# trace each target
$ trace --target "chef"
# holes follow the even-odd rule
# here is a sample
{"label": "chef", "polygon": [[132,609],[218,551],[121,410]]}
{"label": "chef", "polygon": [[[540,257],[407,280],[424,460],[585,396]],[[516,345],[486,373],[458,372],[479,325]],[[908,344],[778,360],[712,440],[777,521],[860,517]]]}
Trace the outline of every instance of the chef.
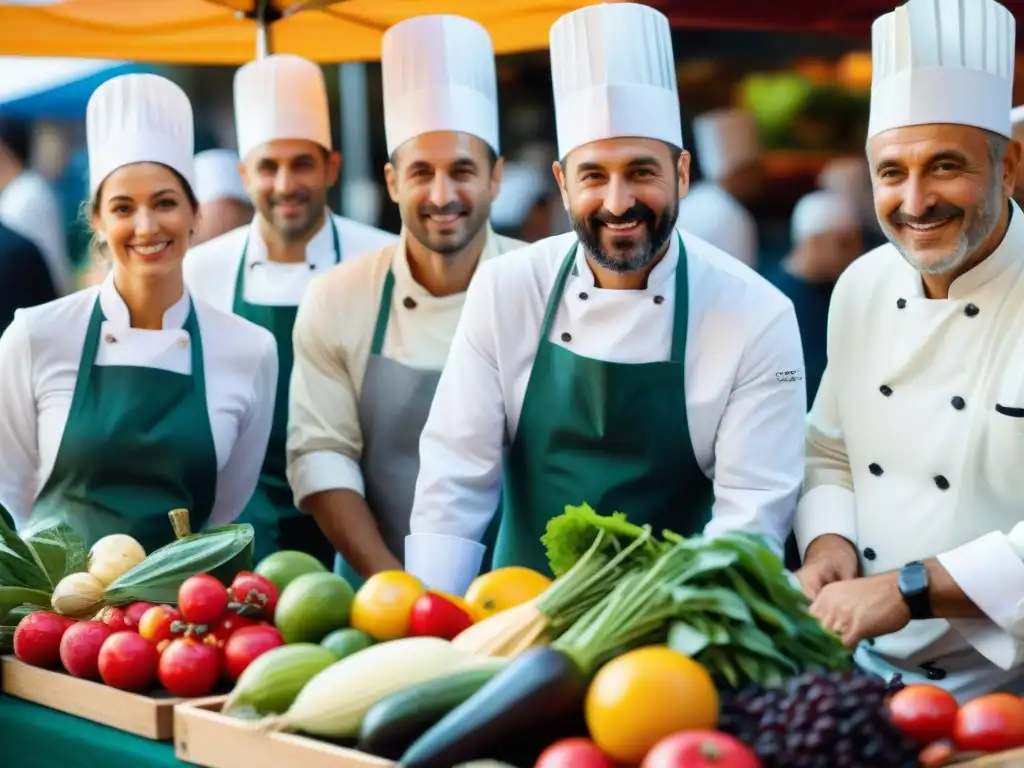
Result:
{"label": "chef", "polygon": [[813,402],[826,362],[826,333],[829,303],[835,282],[843,271],[862,251],[861,224],[855,201],[842,194],[818,190],[805,195],[795,206],[791,220],[792,251],[779,263],[766,271],[765,277],[793,302],[800,330],[804,356],[808,403]]}
{"label": "chef", "polygon": [[[1011,112],[1011,118],[1013,135],[1012,137],[1015,141],[1024,142],[1024,105],[1013,108]],[[1018,170],[1013,196],[1018,205],[1024,200],[1024,166]]]}
{"label": "chef", "polygon": [[235,152],[225,149],[212,149],[198,153],[195,158],[196,193],[200,206],[200,215],[197,231],[193,241],[194,246],[251,223],[254,211],[239,171],[239,159]]}
{"label": "chef", "polygon": [[193,116],[189,100],[176,84],[152,74],[130,74],[107,81],[94,92],[86,109],[90,199],[87,206],[95,238],[113,265],[103,284],[19,313],[0,339],[0,502],[27,534],[65,521],[91,543],[108,534],[129,533],[149,552],[175,539],[167,513],[176,507],[190,510],[192,529],[235,521],[253,492],[270,432],[278,356],[269,332],[193,297],[183,285],[182,261],[196,222],[197,204],[193,190]]}
{"label": "chef", "polygon": [[761,152],[755,117],[749,111],[739,108],[727,108],[704,113],[694,118],[693,129],[696,158],[704,179],[693,185],[685,199],[680,203],[678,224],[680,228],[714,245],[754,269],[758,264],[758,237],[756,221],[742,202],[758,193],[762,175]]}
{"label": "chef", "polygon": [[[501,179],[496,70],[491,38],[480,24],[459,16],[440,15],[409,18],[385,32],[381,58],[387,148],[391,160],[384,170],[390,196],[397,203],[404,222],[400,241],[337,267],[314,281],[303,300],[296,325],[288,448],[290,481],[299,507],[310,514],[343,557],[342,574],[355,582],[381,570],[401,569],[419,463],[419,438],[465,302],[466,290],[479,265],[526,244],[495,235],[488,224],[492,200],[498,195]],[[337,307],[345,307],[340,321]]]}
{"label": "chef", "polygon": [[[331,568],[335,551],[311,519],[295,509],[286,476],[286,443],[289,383],[293,358],[292,331],[299,303],[311,279],[344,260],[395,242],[395,236],[360,223],[332,215],[327,206],[327,192],[337,181],[341,159],[332,149],[328,99],[321,70],[317,64],[293,55],[272,55],[239,68],[234,85],[236,127],[244,181],[257,214],[253,222],[196,247],[185,260],[185,276],[193,293],[220,308],[233,312],[272,331],[277,340],[280,362],[273,428],[260,483],[242,518],[256,527],[256,559],[283,548],[307,551]],[[339,321],[348,316],[335,307]]]}
{"label": "chef", "polygon": [[818,177],[818,187],[824,191],[836,193],[853,201],[856,207],[860,221],[864,251],[870,250],[887,242],[875,213],[870,169],[864,156],[840,156],[832,158],[825,163]]}
{"label": "chef", "polygon": [[553,169],[576,232],[542,240],[514,254],[481,264],[471,287],[420,445],[420,468],[404,565],[432,588],[462,594],[479,569],[485,547],[480,543],[501,494],[504,502],[494,566],[519,565],[549,571],[541,541],[548,520],[569,505],[587,502],[600,512],[622,511],[634,521],[687,534],[742,529],[762,534],[779,549],[790,525],[803,470],[802,445],[806,401],[799,336],[792,303],[762,278],[727,255],[675,227],[678,201],[687,191],[689,155],[684,152],[669,23],[659,11],[638,3],[592,5],[559,18],[550,33],[559,158]]}
{"label": "chef", "polygon": [[997,689],[1024,689],[1024,527],[1022,520],[1024,422],[1024,213],[1010,199],[1021,156],[1021,145],[1009,139],[1015,27],[1012,13],[994,0],[911,0],[873,23],[873,74],[867,152],[873,175],[875,208],[890,243],[857,259],[841,277],[832,297],[828,334],[828,365],[808,420],[807,475],[794,527],[805,561],[797,576],[814,601],[810,610],[854,648],[860,666],[884,676],[900,673],[905,683],[938,682],[962,700]]}

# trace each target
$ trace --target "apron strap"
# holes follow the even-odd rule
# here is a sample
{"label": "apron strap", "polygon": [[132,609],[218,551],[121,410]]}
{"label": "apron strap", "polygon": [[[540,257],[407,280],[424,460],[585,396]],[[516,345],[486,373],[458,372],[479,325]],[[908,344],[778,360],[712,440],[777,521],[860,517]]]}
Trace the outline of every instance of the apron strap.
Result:
{"label": "apron strap", "polygon": [[547,341],[564,292],[565,285],[572,270],[579,245],[578,239],[571,247],[562,264],[556,277],[547,305],[540,332],[540,343]]}
{"label": "apron strap", "polygon": [[90,319],[87,327],[74,390],[68,417],[82,409],[88,388],[88,383],[94,367],[99,347],[102,325],[105,319],[101,306],[99,293],[97,293]]}
{"label": "apron strap", "polygon": [[380,301],[371,348],[370,356],[379,356],[382,351],[387,330],[392,302],[394,287],[394,277],[390,267],[386,274],[381,293]]}
{"label": "apron strap", "polygon": [[189,335],[191,348],[191,371],[193,382],[193,389],[205,402],[206,398],[205,369],[203,346],[199,324],[194,302],[190,298],[190,310],[183,328]]}

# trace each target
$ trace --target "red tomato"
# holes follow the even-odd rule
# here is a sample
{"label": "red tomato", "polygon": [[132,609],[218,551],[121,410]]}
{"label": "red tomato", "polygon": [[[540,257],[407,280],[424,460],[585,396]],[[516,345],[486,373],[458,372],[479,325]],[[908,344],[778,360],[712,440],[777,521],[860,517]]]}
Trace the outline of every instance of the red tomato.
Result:
{"label": "red tomato", "polygon": [[242,571],[236,576],[229,589],[230,596],[235,602],[258,609],[260,614],[268,620],[273,620],[279,597],[279,592],[276,586],[268,579],[251,571]]}
{"label": "red tomato", "polygon": [[666,737],[656,744],[648,753],[641,764],[641,768],[761,768],[761,762],[754,752],[743,743],[731,735],[716,731],[686,731]]}
{"label": "red tomato", "polygon": [[174,627],[176,622],[181,623],[183,618],[178,610],[166,605],[157,605],[145,611],[139,622],[138,631],[141,636],[150,642],[160,650],[160,646],[181,635],[183,631],[181,627]]}
{"label": "red tomato", "polygon": [[97,621],[84,621],[75,624],[65,631],[60,644],[60,658],[65,669],[73,676],[88,679],[99,679],[98,659],[101,647],[113,631],[106,625]]}
{"label": "red tomato", "polygon": [[542,752],[533,768],[614,768],[614,764],[591,740],[584,738],[566,738],[554,743]]}
{"label": "red tomato", "polygon": [[921,745],[925,745],[951,736],[959,706],[955,697],[945,690],[937,686],[926,684],[919,684],[909,686],[897,692],[889,702],[889,712],[893,723],[902,731]]}
{"label": "red tomato", "polygon": [[218,648],[223,648],[228,639],[238,630],[247,627],[259,625],[255,619],[253,619],[230,612],[221,621],[206,634],[203,637],[203,642]]}
{"label": "red tomato", "polygon": [[129,630],[137,632],[137,623],[128,616],[125,611],[119,608],[108,606],[101,610],[96,619],[107,625],[115,632]]}
{"label": "red tomato", "polygon": [[285,643],[278,629],[267,626],[251,626],[239,629],[231,635],[224,647],[225,666],[229,677],[233,680],[237,680],[250,663],[264,653]]}
{"label": "red tomato", "polygon": [[144,602],[137,602],[127,606],[124,610],[126,616],[132,620],[137,627],[140,623],[143,615],[149,608],[155,607],[155,604]]}
{"label": "red tomato", "polygon": [[73,623],[68,623],[65,617],[44,611],[37,611],[26,615],[18,624],[13,635],[13,647],[16,658],[28,664],[43,667],[56,666],[60,660],[60,648],[62,638],[65,632]]}
{"label": "red tomato", "polygon": [[451,640],[474,623],[472,618],[463,610],[447,599],[435,593],[427,592],[418,598],[413,605],[410,617],[409,632],[410,636],[431,636]]}
{"label": "red tomato", "polygon": [[229,599],[228,592],[224,585],[214,577],[207,574],[199,574],[188,579],[180,586],[178,596],[178,607],[186,622],[196,625],[213,626],[227,614]]}
{"label": "red tomato", "polygon": [[220,654],[216,649],[192,638],[179,638],[172,641],[162,653],[158,665],[158,680],[172,695],[180,697],[197,697],[209,694],[214,688],[220,676]]}
{"label": "red tomato", "polygon": [[963,751],[999,752],[1024,745],[1024,700],[1009,693],[995,693],[980,697],[961,706],[957,714],[953,730],[953,737],[957,747]]}
{"label": "red tomato", "polygon": [[145,690],[150,687],[155,679],[160,656],[153,644],[143,638],[136,631],[126,630],[111,634],[101,645],[98,660],[98,670],[103,682],[109,686],[123,690],[136,692]]}

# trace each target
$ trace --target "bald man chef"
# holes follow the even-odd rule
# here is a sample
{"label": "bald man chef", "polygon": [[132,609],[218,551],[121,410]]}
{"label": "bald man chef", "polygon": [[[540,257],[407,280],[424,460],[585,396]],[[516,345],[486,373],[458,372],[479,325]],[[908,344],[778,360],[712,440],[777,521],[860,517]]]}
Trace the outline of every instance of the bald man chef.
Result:
{"label": "bald man chef", "polygon": [[[303,300],[295,330],[295,356],[288,445],[289,475],[298,507],[309,513],[343,556],[342,573],[352,581],[401,566],[419,463],[419,438],[460,317],[468,287],[479,265],[526,244],[495,235],[488,223],[492,200],[498,195],[501,177],[496,71],[491,37],[481,25],[463,17],[438,15],[406,19],[385,32],[381,59],[387,148],[391,159],[385,170],[389,191],[404,219],[401,240],[334,269],[313,281]],[[344,307],[344,321],[339,321],[338,307]]]}
{"label": "bald man chef", "polygon": [[338,178],[341,158],[332,148],[328,100],[321,70],[317,64],[293,55],[272,55],[239,68],[234,81],[235,113],[242,176],[257,214],[254,221],[192,249],[185,261],[185,273],[191,290],[202,299],[248,319],[270,330],[277,339],[280,365],[274,425],[259,486],[241,519],[256,527],[256,559],[282,548],[306,551],[332,567],[335,551],[312,520],[295,509],[286,476],[286,442],[289,382],[293,357],[292,331],[299,303],[312,279],[344,260],[395,242],[395,236],[354,221],[331,215],[325,197]]}
{"label": "bald man chef", "polygon": [[193,238],[193,247],[252,222],[254,211],[239,171],[239,157],[234,151],[226,149],[210,149],[197,154],[194,160],[197,199],[200,207],[197,231]]}
{"label": "bald man chef", "polygon": [[762,176],[761,153],[756,121],[752,113],[744,109],[730,108],[704,113],[693,120],[693,128],[696,160],[705,178],[692,187],[680,206],[678,223],[680,228],[708,242],[754,269],[758,263],[758,237],[756,221],[743,202],[758,192]]}
{"label": "bald man chef", "polygon": [[1024,690],[1024,478],[1020,463],[1024,422],[1024,215],[1011,198],[1022,149],[1012,138],[1010,116],[1016,26],[1011,12],[994,0],[911,0],[873,24],[873,76],[867,151],[873,174],[875,209],[890,242],[856,260],[838,281],[830,309],[827,368],[808,420],[807,475],[795,525],[805,564],[797,575],[814,601],[810,610],[854,648],[859,666],[883,676],[900,673],[905,683],[936,682],[964,701],[992,690]]}
{"label": "bald man chef", "polygon": [[684,153],[670,29],[666,16],[646,5],[620,3],[589,6],[560,18],[550,30],[559,160],[553,169],[576,232],[542,240],[513,254],[481,264],[473,281],[420,445],[420,464],[405,567],[431,587],[461,594],[478,572],[485,547],[480,543],[502,494],[504,503],[494,563],[550,570],[540,540],[549,519],[567,505],[586,501],[602,512],[623,511],[634,521],[689,534],[742,528],[757,532],[779,547],[788,532],[803,471],[802,446],[806,403],[799,337],[792,304],[766,281],[728,255],[675,228],[678,200],[687,190],[689,155]]}

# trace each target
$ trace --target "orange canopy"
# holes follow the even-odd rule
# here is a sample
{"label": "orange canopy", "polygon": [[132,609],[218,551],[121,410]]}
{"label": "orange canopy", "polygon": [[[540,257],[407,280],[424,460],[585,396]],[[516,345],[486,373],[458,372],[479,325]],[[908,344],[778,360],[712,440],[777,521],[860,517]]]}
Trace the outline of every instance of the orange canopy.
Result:
{"label": "orange canopy", "polygon": [[[160,63],[195,64],[240,64],[257,57],[258,31],[254,10],[261,0],[42,0],[46,4],[20,5],[26,0],[0,0],[0,55],[101,58]],[[390,26],[406,18],[427,13],[452,13],[475,19],[488,28],[498,54],[547,48],[549,28],[560,15],[599,0],[299,0],[269,0],[269,48],[273,52],[298,54],[322,63],[379,60],[382,34]]]}

